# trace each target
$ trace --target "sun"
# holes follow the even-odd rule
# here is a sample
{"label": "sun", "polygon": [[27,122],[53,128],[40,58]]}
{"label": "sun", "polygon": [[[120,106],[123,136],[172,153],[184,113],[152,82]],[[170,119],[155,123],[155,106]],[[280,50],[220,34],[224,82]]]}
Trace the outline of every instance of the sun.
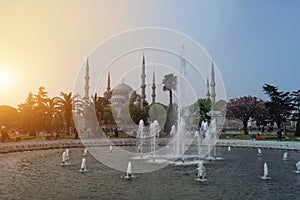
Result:
{"label": "sun", "polygon": [[12,79],[12,77],[8,70],[5,69],[0,67],[0,87],[1,89],[5,89],[9,87],[11,83]]}

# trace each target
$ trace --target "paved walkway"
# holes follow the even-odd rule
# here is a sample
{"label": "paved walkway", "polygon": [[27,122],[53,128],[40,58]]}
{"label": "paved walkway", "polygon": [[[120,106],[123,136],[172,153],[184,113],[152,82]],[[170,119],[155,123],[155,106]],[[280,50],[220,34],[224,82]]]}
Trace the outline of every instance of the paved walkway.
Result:
{"label": "paved walkway", "polygon": [[[107,146],[111,145],[120,146],[133,146],[137,144],[137,139],[127,139],[123,138],[123,139],[118,138],[116,139],[87,139],[83,140],[77,139],[78,140],[73,139],[67,140],[54,140],[40,141],[34,140],[18,142],[0,143],[0,153],[7,153],[24,151],[41,150],[61,148],[72,148],[98,146]],[[217,146],[226,146],[245,147],[264,148],[285,149],[296,150],[300,150],[300,142],[275,141],[259,141],[243,140],[225,139],[221,139],[217,141]],[[170,139],[159,139],[158,142],[162,145],[167,145]]]}

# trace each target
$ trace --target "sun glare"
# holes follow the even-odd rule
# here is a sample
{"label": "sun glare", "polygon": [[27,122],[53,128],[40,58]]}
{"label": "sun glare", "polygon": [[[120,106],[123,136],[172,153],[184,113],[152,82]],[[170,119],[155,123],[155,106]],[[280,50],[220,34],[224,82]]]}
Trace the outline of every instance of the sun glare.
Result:
{"label": "sun glare", "polygon": [[9,87],[11,83],[12,79],[12,76],[7,69],[6,71],[5,69],[0,67],[0,87],[1,89],[5,89]]}

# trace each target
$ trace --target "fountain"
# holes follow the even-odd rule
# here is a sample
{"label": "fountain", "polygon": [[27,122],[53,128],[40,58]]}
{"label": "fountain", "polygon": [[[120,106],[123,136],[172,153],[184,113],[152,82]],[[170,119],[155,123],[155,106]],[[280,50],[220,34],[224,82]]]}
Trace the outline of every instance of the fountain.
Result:
{"label": "fountain", "polygon": [[[205,133],[206,136],[208,141],[208,155],[206,159],[211,161],[212,160],[222,160],[225,158],[219,157],[217,155],[217,148],[215,144],[210,144],[219,138],[218,137],[218,132],[216,123],[216,119],[212,119],[210,124],[208,128],[206,127],[204,127],[204,131],[206,128],[207,130],[207,131]],[[211,152],[210,154],[211,149],[211,145],[213,145],[213,156],[211,156]],[[206,126],[205,124],[203,125]]]}
{"label": "fountain", "polygon": [[177,133],[175,137],[176,137],[176,156],[180,156],[184,154],[185,150],[185,141],[184,134],[186,130],[185,129],[186,125],[182,117],[180,117],[180,121],[178,131],[177,129]]}
{"label": "fountain", "polygon": [[86,156],[88,151],[85,147],[83,154],[83,156]]}
{"label": "fountain", "polygon": [[203,161],[201,160],[198,165],[198,174],[196,180],[200,182],[204,182],[207,181],[206,176],[206,170],[203,164]]}
{"label": "fountain", "polygon": [[267,163],[265,161],[264,166],[264,174],[262,178],[261,176],[262,179],[267,180],[272,178],[269,176]]}
{"label": "fountain", "polygon": [[128,179],[132,179],[137,177],[135,176],[133,176],[132,173],[132,165],[130,160],[128,163],[126,174],[127,175],[125,175],[120,178]]}
{"label": "fountain", "polygon": [[62,154],[62,160],[61,165],[67,165],[66,158],[66,153],[65,150]]}
{"label": "fountain", "polygon": [[283,159],[284,161],[288,160],[288,153],[286,151],[283,155]]}
{"label": "fountain", "polygon": [[261,157],[262,155],[262,151],[259,147],[258,149],[258,156]]}
{"label": "fountain", "polygon": [[81,166],[79,172],[86,172],[87,171],[86,164],[86,158],[82,158]]}
{"label": "fountain", "polygon": [[195,137],[197,140],[197,146],[196,144],[197,148],[197,152],[199,156],[201,152],[201,139],[202,139],[200,135],[199,131],[196,131],[195,133]]}
{"label": "fountain", "polygon": [[151,144],[151,150],[152,160],[155,161],[155,157],[157,144],[156,138],[159,137],[159,133],[161,130],[159,124],[157,120],[154,121],[154,122],[150,124],[150,133],[152,137]]}
{"label": "fountain", "polygon": [[228,152],[231,152],[231,148],[232,147],[228,146]]}
{"label": "fountain", "polygon": [[300,173],[300,161],[299,161],[295,164],[296,166],[296,167],[297,170],[293,172],[298,173]]}
{"label": "fountain", "polygon": [[176,133],[176,128],[174,124],[171,128],[170,135],[171,137],[175,135]]}
{"label": "fountain", "polygon": [[68,160],[70,159],[70,150],[67,148],[65,152],[65,159]]}
{"label": "fountain", "polygon": [[138,135],[140,138],[140,143],[138,147],[140,152],[140,158],[144,157],[143,156],[143,151],[144,135],[144,129],[145,129],[144,125],[144,121],[141,119],[139,122]]}
{"label": "fountain", "polygon": [[[171,128],[170,135],[172,137],[174,137],[176,133],[176,128],[174,124]],[[176,152],[176,147],[175,143],[172,143],[172,146],[171,144],[173,152]]]}

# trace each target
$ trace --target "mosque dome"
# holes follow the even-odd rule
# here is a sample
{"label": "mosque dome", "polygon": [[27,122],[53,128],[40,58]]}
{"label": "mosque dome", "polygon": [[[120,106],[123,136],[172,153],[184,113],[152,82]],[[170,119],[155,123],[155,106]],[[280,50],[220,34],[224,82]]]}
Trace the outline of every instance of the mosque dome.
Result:
{"label": "mosque dome", "polygon": [[111,102],[113,104],[123,104],[129,102],[130,98],[133,93],[134,90],[128,85],[124,83],[121,83],[114,87],[112,91]]}

